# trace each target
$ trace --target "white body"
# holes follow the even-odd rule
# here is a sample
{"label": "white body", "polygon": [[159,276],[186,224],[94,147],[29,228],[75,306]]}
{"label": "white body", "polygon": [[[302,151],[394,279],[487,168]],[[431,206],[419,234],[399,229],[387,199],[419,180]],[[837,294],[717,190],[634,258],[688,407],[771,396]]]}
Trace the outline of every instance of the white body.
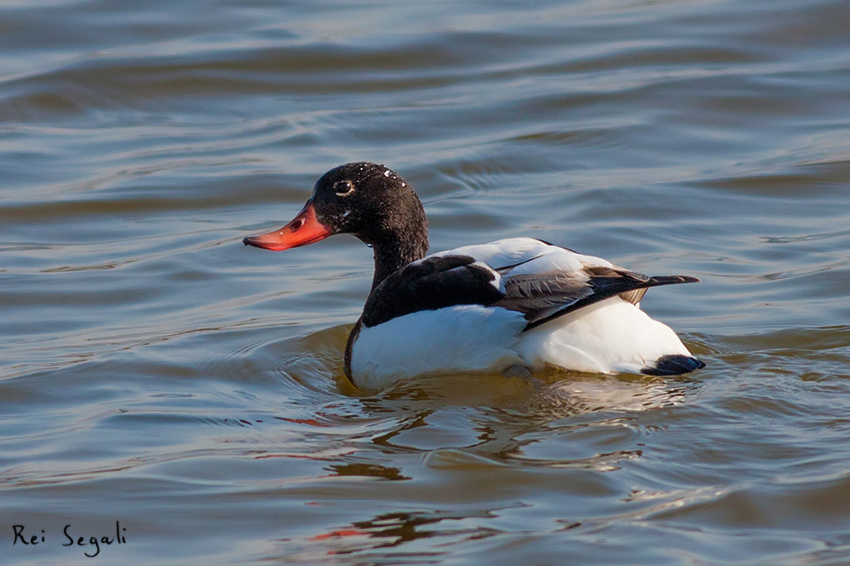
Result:
{"label": "white body", "polygon": [[[664,355],[692,355],[669,327],[650,318],[636,305],[614,296],[555,319],[523,333],[526,321],[520,312],[494,307],[463,305],[417,312],[398,317],[373,327],[363,327],[352,348],[351,373],[356,386],[368,390],[380,389],[398,380],[429,373],[498,372],[519,364],[533,370],[554,366],[568,370],[599,373],[640,372]],[[579,254],[529,238],[515,238],[455,249],[435,255],[468,255],[495,269],[522,263],[502,274],[505,278],[551,271],[579,271],[588,265],[611,267],[604,259]],[[496,272],[493,284],[504,291],[503,278]]]}

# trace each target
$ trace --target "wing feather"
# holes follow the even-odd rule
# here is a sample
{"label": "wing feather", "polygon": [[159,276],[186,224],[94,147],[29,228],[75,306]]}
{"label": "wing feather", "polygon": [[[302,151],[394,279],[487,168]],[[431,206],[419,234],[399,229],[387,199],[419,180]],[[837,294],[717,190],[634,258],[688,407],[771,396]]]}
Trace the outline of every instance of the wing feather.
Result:
{"label": "wing feather", "polygon": [[367,299],[361,320],[365,326],[372,327],[400,316],[423,310],[433,310],[463,304],[477,304],[489,306],[503,297],[498,285],[499,273],[478,262],[472,256],[458,255],[428,256],[414,262],[390,275],[374,289]]}
{"label": "wing feather", "polygon": [[502,277],[506,296],[494,305],[522,312],[528,322],[525,330],[531,329],[581,308],[608,298],[619,295],[623,300],[636,304],[640,301],[648,288],[663,285],[697,282],[697,278],[682,275],[652,277],[613,266],[585,265],[582,269],[568,272],[558,271],[541,274]]}
{"label": "wing feather", "polygon": [[[435,310],[452,306],[474,304],[499,307],[522,313],[527,321],[526,331],[584,307],[614,296],[636,305],[650,287],[673,284],[697,282],[698,278],[680,275],[651,277],[615,266],[602,259],[578,254],[572,251],[529,239],[511,239],[439,253],[414,262],[390,275],[374,289],[367,299],[361,319],[364,326],[371,327],[401,316],[422,310]],[[483,254],[483,259],[474,257]]]}

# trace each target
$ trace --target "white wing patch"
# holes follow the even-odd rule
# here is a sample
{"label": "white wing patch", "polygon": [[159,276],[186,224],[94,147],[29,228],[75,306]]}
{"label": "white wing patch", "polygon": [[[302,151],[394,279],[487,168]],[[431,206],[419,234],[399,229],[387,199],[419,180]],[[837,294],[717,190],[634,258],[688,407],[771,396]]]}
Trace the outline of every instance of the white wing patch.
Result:
{"label": "white wing patch", "polygon": [[601,258],[581,254],[531,238],[510,238],[483,244],[466,246],[432,254],[433,256],[465,255],[475,258],[476,263],[484,264],[495,270],[502,270],[510,266],[515,266],[505,271],[513,275],[525,275],[555,271],[576,271],[588,266],[613,267],[611,263]]}

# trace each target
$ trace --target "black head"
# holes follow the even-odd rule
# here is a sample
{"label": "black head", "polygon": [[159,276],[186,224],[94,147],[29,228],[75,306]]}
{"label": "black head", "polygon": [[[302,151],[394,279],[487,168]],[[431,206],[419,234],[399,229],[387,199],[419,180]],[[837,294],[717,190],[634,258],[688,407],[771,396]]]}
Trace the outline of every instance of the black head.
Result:
{"label": "black head", "polygon": [[283,228],[263,235],[245,238],[244,244],[274,250],[281,250],[313,243],[334,234],[350,233],[375,248],[376,280],[409,263],[424,256],[428,248],[427,222],[422,205],[412,188],[401,176],[382,165],[365,162],[345,164],[328,171],[316,182],[312,196],[298,215]]}
{"label": "black head", "polygon": [[357,162],[339,166],[325,173],[316,183],[311,201],[315,208],[317,220],[332,229],[334,233],[352,233],[368,244],[378,243],[383,239],[396,237],[403,233],[416,233],[425,230],[424,237],[427,238],[427,223],[421,203],[412,188],[401,176],[382,165],[365,162]]}

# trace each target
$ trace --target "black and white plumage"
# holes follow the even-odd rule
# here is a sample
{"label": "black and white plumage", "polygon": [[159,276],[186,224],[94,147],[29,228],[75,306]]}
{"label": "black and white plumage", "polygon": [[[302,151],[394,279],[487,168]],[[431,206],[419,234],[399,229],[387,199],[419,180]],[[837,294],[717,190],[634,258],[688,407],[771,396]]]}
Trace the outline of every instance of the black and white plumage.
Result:
{"label": "black and white plumage", "polygon": [[396,381],[427,373],[501,371],[518,366],[533,370],[553,366],[567,370],[603,373],[628,372],[672,376],[705,367],[701,361],[693,357],[669,327],[648,317],[638,305],[649,287],[699,281],[687,276],[650,277],[614,266],[610,262],[531,238],[514,238],[458,248],[424,257],[428,248],[427,223],[422,206],[409,184],[385,166],[368,163],[351,163],[330,170],[317,181],[312,197],[294,220],[279,230],[243,240],[247,245],[278,250],[309,244],[336,233],[352,233],[374,248],[375,270],[372,289],[346,347],[344,371],[357,387],[376,390]]}

